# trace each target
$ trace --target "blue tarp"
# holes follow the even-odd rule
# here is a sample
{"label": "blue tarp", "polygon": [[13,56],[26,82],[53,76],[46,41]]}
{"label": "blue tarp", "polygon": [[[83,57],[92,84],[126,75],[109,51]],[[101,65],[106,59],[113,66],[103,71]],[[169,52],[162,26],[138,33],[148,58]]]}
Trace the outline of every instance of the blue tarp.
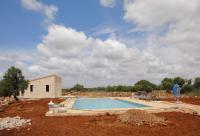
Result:
{"label": "blue tarp", "polygon": [[177,95],[176,88],[177,90],[176,85],[176,84],[174,84],[173,89],[173,93],[175,97]]}
{"label": "blue tarp", "polygon": [[181,88],[180,89],[179,85],[177,85],[177,96],[180,96],[180,92]]}
{"label": "blue tarp", "polygon": [[178,96],[180,96],[180,91],[181,89],[178,84],[174,84],[173,89],[173,95],[177,97]]}

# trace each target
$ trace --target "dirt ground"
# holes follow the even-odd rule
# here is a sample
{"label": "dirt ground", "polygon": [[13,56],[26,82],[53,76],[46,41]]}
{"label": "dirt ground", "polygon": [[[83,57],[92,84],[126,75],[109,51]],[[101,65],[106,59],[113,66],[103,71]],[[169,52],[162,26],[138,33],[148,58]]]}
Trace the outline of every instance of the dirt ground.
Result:
{"label": "dirt ground", "polygon": [[[184,97],[179,100],[185,103],[197,105],[200,105],[200,97]],[[175,102],[174,98],[165,98],[163,99],[160,100],[166,101]]]}
{"label": "dirt ground", "polygon": [[[154,127],[144,126],[135,126],[124,124],[116,120],[118,118],[114,115],[91,116],[57,117],[45,117],[44,114],[48,109],[47,104],[51,99],[43,99],[41,100],[30,101],[18,102],[8,106],[5,111],[0,113],[0,117],[4,117],[8,116],[13,117],[18,115],[18,116],[32,120],[32,125],[30,126],[23,127],[19,129],[5,130],[0,131],[0,136],[200,136],[200,117],[198,116],[188,114],[172,112],[168,113],[160,113],[156,115],[163,117],[170,122],[167,126],[158,126]],[[62,100],[54,99],[53,102],[59,102]]]}

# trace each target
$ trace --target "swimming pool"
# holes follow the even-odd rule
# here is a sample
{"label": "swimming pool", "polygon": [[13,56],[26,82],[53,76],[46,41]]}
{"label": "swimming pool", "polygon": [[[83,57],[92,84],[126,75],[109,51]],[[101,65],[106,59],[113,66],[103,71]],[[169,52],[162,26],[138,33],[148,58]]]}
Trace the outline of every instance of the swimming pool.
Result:
{"label": "swimming pool", "polygon": [[130,102],[123,100],[107,98],[80,98],[76,99],[74,104],[72,108],[72,109],[77,110],[94,110],[107,109],[111,109],[128,108],[140,108],[149,107],[149,106],[137,103],[131,102]]}

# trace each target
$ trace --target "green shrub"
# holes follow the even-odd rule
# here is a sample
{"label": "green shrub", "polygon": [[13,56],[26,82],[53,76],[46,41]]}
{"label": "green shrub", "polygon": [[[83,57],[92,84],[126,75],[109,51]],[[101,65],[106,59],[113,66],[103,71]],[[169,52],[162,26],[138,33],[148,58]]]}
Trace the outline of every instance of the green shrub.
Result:
{"label": "green shrub", "polygon": [[200,87],[200,77],[197,77],[196,79],[195,77],[194,88],[199,89]]}
{"label": "green shrub", "polygon": [[171,78],[164,78],[161,82],[161,87],[162,89],[167,91],[168,93],[170,90],[170,93],[172,89],[174,84],[174,80]]}
{"label": "green shrub", "polygon": [[193,86],[191,85],[187,85],[189,84],[185,85],[181,88],[181,92],[182,94],[192,92],[193,90]]}
{"label": "green shrub", "polygon": [[77,84],[72,87],[71,90],[76,91],[84,91],[84,86],[77,83]]}
{"label": "green shrub", "polygon": [[144,80],[139,80],[141,81],[138,81],[135,85],[133,89],[137,91],[144,91],[151,92],[153,90],[157,90],[159,87],[156,85],[148,81]]}
{"label": "green shrub", "polygon": [[179,85],[180,87],[184,87],[183,86],[185,83],[185,79],[184,79],[180,77],[176,77],[175,79],[174,77],[174,83]]}

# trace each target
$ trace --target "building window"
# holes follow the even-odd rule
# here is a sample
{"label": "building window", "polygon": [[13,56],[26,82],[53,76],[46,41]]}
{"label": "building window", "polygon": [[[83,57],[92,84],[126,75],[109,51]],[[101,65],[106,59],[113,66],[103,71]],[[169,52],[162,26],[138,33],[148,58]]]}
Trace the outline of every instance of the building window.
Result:
{"label": "building window", "polygon": [[33,92],[33,85],[30,85],[30,92]]}
{"label": "building window", "polygon": [[49,92],[49,85],[46,85],[46,92]]}

